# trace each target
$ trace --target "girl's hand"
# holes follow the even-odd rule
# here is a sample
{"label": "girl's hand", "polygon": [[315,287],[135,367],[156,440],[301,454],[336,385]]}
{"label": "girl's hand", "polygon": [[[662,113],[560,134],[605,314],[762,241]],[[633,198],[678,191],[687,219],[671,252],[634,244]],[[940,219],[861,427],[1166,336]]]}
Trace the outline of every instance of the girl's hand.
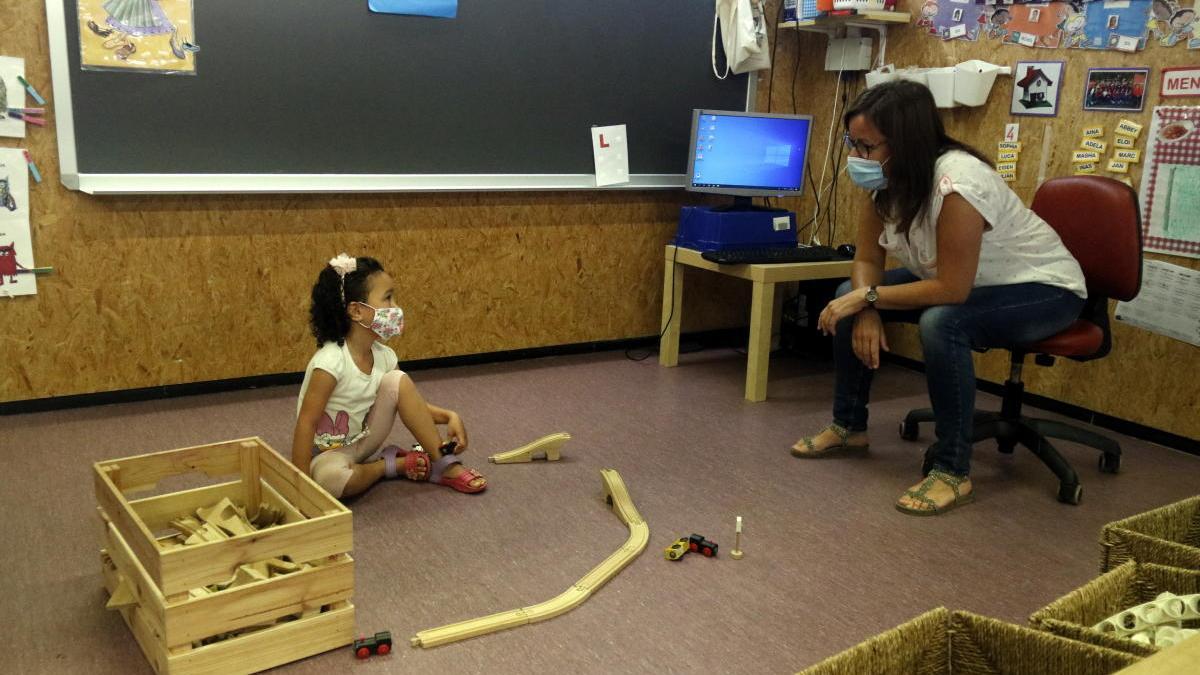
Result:
{"label": "girl's hand", "polygon": [[889,351],[881,318],[878,312],[874,310],[867,310],[859,313],[856,318],[852,336],[853,351],[863,364],[870,369],[878,369],[880,362],[880,350]]}
{"label": "girl's hand", "polygon": [[865,297],[868,288],[862,287],[833,300],[824,309],[819,316],[818,327],[824,335],[835,335],[838,322],[845,318],[859,313],[867,304]]}
{"label": "girl's hand", "polygon": [[460,453],[466,450],[468,446],[468,439],[466,430],[461,418],[456,412],[451,411],[447,411],[449,416],[447,424],[447,428],[449,439],[456,441],[457,445],[455,449],[456,454]]}

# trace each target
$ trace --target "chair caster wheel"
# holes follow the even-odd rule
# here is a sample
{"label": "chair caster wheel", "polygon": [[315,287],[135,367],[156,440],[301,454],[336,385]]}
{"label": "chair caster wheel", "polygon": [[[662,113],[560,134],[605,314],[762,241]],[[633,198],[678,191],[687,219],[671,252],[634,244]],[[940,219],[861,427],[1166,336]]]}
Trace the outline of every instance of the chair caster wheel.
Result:
{"label": "chair caster wheel", "polygon": [[1083,492],[1082,486],[1077,484],[1072,485],[1068,484],[1060,484],[1058,496],[1059,501],[1067,504],[1076,505],[1080,504]]}
{"label": "chair caster wheel", "polygon": [[919,425],[916,423],[911,423],[906,420],[900,422],[899,429],[899,435],[901,439],[908,441],[914,441],[918,439],[919,431]]}
{"label": "chair caster wheel", "polygon": [[1099,458],[1099,470],[1103,473],[1115,474],[1119,472],[1121,461],[1121,455],[1114,455],[1102,454]]}

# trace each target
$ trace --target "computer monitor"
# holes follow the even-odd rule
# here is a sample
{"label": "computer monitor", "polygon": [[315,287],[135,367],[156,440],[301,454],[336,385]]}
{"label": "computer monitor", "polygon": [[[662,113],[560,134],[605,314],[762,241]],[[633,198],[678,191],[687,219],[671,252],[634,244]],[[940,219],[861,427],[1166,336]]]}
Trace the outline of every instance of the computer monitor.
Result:
{"label": "computer monitor", "polygon": [[804,190],[804,173],[812,121],[810,115],[756,113],[697,109],[693,113],[686,190],[735,196],[735,207],[750,206],[752,196],[799,196]]}

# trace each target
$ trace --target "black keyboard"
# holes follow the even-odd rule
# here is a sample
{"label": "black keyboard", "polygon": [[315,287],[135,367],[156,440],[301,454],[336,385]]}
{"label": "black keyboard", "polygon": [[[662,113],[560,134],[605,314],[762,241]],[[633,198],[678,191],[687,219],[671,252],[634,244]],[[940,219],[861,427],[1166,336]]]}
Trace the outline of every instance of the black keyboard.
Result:
{"label": "black keyboard", "polygon": [[702,252],[702,258],[715,263],[724,265],[790,263],[841,260],[846,259],[834,249],[829,246],[819,246],[783,247],[784,246],[743,248]]}

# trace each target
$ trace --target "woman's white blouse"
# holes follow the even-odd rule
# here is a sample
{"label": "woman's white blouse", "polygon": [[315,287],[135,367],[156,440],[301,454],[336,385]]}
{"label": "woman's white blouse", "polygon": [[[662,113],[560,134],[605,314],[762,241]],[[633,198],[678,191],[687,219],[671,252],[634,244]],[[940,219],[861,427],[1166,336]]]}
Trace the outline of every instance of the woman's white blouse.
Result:
{"label": "woman's white blouse", "polygon": [[1087,294],[1082,270],[1054,230],[1022,202],[993,168],[967,152],[951,149],[936,161],[933,192],[926,209],[917,216],[907,235],[896,232],[896,223],[885,223],[879,242],[884,249],[921,279],[937,278],[937,229],[944,196],[957,192],[979,212],[986,222],[974,286],[992,286],[1034,282],[1065,288],[1084,298]]}

